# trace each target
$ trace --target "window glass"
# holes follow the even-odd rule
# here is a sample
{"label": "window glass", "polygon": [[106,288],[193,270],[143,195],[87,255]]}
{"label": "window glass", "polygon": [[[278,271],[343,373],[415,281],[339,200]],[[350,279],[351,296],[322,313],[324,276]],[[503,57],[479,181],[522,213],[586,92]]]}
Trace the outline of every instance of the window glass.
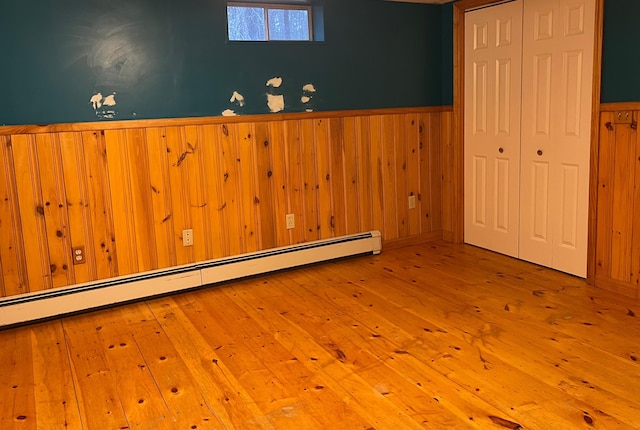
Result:
{"label": "window glass", "polygon": [[229,40],[263,41],[267,40],[265,20],[265,11],[263,7],[228,6],[227,10],[228,28]]}
{"label": "window glass", "polygon": [[306,10],[269,9],[268,9],[269,37],[272,40],[310,40],[309,27],[309,12]]}
{"label": "window glass", "polygon": [[272,40],[285,41],[289,40],[296,41],[313,41],[311,23],[311,7],[297,4],[263,4],[235,2],[228,2],[227,7],[228,35],[229,41],[265,41]]}

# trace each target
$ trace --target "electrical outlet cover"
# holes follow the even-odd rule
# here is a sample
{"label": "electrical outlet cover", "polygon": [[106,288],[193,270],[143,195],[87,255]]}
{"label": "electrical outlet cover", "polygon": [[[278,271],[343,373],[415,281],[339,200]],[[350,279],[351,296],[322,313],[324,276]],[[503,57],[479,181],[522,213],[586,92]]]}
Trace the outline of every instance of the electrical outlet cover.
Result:
{"label": "electrical outlet cover", "polygon": [[291,229],[295,228],[295,215],[293,214],[287,214],[286,217],[286,227],[287,229]]}
{"label": "electrical outlet cover", "polygon": [[193,230],[191,229],[186,229],[182,231],[183,242],[183,246],[193,246]]}

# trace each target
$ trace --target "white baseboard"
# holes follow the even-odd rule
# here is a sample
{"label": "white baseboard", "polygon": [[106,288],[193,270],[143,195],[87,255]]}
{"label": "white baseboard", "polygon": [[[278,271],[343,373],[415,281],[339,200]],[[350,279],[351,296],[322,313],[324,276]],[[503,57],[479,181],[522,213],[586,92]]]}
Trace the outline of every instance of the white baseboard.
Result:
{"label": "white baseboard", "polygon": [[381,250],[381,235],[377,230],[365,233],[345,236],[229,257],[163,270],[148,272],[106,280],[0,299],[0,327],[18,324],[155,296],[284,269],[361,254],[378,254]]}

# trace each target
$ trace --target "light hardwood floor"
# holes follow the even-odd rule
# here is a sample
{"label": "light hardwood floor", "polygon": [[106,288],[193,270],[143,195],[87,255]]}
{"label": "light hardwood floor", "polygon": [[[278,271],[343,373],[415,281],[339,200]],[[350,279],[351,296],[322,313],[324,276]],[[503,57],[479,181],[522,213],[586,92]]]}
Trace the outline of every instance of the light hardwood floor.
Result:
{"label": "light hardwood floor", "polygon": [[515,429],[640,428],[640,302],[587,286],[582,280],[465,245],[440,242],[385,251],[380,256],[367,256],[264,276],[205,289],[21,327],[0,331],[0,429],[199,429],[220,428],[323,429],[502,428]]}

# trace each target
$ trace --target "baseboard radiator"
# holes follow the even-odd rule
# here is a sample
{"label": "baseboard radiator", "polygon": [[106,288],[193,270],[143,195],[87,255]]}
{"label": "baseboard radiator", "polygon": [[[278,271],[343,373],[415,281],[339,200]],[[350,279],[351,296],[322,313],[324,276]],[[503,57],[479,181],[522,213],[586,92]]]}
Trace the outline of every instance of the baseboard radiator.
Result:
{"label": "baseboard radiator", "polygon": [[82,284],[0,299],[0,327],[4,327],[117,304],[180,291],[280,270],[357,255],[372,254],[379,254],[381,250],[381,235],[377,230],[364,233],[345,236],[218,259],[194,264]]}

